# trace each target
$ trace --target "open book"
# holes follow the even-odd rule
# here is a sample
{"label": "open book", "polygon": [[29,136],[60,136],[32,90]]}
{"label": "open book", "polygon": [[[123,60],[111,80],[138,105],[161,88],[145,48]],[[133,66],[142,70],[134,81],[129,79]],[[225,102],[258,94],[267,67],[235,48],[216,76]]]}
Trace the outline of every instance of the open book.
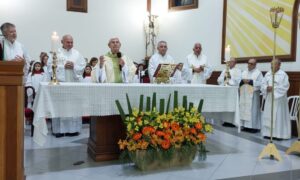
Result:
{"label": "open book", "polygon": [[153,76],[154,77],[155,77],[156,82],[159,83],[168,83],[171,76],[172,78],[177,68],[177,64],[159,64]]}

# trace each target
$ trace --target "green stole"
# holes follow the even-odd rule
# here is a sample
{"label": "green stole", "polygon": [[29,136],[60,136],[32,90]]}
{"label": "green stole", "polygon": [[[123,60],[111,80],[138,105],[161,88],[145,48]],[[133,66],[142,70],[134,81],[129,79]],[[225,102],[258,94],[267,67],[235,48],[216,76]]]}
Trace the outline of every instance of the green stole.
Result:
{"label": "green stole", "polygon": [[114,83],[121,83],[123,82],[122,79],[121,73],[123,72],[120,72],[119,63],[119,59],[116,54],[111,54],[113,53],[109,52],[105,55],[108,56],[110,58],[111,58],[113,66],[114,79]]}

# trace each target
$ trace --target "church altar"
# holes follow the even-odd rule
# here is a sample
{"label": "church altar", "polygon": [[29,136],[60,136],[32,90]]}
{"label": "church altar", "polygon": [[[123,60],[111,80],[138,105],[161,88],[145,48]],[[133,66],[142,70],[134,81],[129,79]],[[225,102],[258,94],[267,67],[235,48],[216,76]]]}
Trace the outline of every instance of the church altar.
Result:
{"label": "church altar", "polygon": [[[178,98],[186,95],[188,96],[188,102],[192,102],[197,106],[200,99],[204,99],[204,102],[202,112],[207,113],[215,113],[220,114],[226,112],[232,113],[232,116],[233,123],[238,126],[240,131],[239,105],[238,100],[238,87],[209,85],[181,84],[114,84],[70,83],[60,83],[60,85],[49,85],[49,83],[44,82],[40,84],[39,92],[37,93],[33,107],[34,115],[34,141],[41,146],[45,144],[48,131],[47,124],[45,118],[64,117],[97,116],[103,116],[118,115],[119,113],[114,100],[119,100],[122,106],[123,107],[127,107],[126,100],[126,93],[128,94],[132,107],[139,107],[139,100],[141,93],[145,97],[150,96],[150,98],[155,91],[158,100],[162,98],[167,99],[169,95],[174,93],[174,91],[178,91]],[[179,104],[182,104],[182,99],[179,98]],[[127,108],[125,108],[125,113],[127,113]],[[171,96],[171,105],[173,99]]]}

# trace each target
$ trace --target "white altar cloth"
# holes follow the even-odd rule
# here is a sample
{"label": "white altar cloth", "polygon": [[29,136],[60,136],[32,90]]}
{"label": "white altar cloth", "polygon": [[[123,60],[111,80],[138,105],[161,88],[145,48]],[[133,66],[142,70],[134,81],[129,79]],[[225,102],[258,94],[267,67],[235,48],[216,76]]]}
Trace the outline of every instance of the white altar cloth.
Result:
{"label": "white altar cloth", "polygon": [[193,102],[195,106],[198,106],[199,100],[204,98],[204,102],[202,112],[233,112],[234,116],[234,122],[233,123],[239,127],[240,123],[239,113],[238,92],[238,87],[207,85],[181,84],[111,84],[107,83],[103,84],[81,83],[60,83],[60,85],[50,85],[44,82],[40,84],[39,91],[36,96],[33,108],[34,114],[34,140],[37,144],[42,145],[45,143],[48,130],[45,118],[64,117],[97,116],[103,116],[119,114],[118,110],[116,107],[115,100],[119,100],[126,113],[127,111],[126,92],[129,96],[132,107],[139,107],[139,98],[142,93],[144,96],[144,101],[146,104],[146,97],[150,96],[152,100],[153,91],[157,93],[157,107],[159,107],[159,99],[164,98],[166,105],[170,92],[171,94],[171,100],[170,109],[173,109],[173,99],[174,91],[178,91],[178,97],[179,105],[181,105],[183,95],[187,95],[188,99],[188,103]]}

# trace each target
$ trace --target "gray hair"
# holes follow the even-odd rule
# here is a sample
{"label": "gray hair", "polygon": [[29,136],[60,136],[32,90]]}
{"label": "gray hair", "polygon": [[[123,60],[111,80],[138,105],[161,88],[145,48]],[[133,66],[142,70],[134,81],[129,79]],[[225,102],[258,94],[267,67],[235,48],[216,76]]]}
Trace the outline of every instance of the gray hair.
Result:
{"label": "gray hair", "polygon": [[7,22],[5,23],[3,23],[0,28],[3,35],[5,35],[6,31],[10,28],[15,28],[15,25],[11,23]]}
{"label": "gray hair", "polygon": [[162,40],[157,43],[157,47],[159,47],[159,45],[163,43],[167,45],[167,42]]}

